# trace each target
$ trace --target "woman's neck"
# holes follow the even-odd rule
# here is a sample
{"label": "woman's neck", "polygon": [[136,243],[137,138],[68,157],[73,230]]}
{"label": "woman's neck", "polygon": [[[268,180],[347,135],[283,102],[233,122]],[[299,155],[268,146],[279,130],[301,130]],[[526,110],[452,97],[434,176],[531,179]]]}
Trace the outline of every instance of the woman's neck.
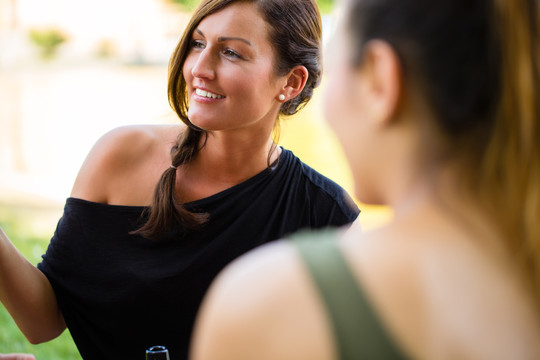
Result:
{"label": "woman's neck", "polygon": [[399,197],[395,198],[392,204],[394,211],[395,221],[407,223],[414,219],[419,219],[418,224],[428,222],[432,219],[439,219],[441,223],[445,223],[451,228],[461,229],[462,233],[476,239],[482,239],[481,243],[488,246],[499,254],[504,251],[497,225],[485,210],[473,192],[463,181],[460,175],[459,167],[449,163],[430,172],[424,172],[422,177],[418,176],[415,182],[401,192]]}
{"label": "woman's neck", "polygon": [[270,136],[258,139],[250,138],[243,139],[237,136],[226,136],[222,134],[209,132],[207,139],[204,135],[201,140],[201,149],[190,163],[182,165],[178,170],[176,192],[182,202],[190,202],[211,196],[243,182],[261,172],[278,159],[282,150],[274,144]]}
{"label": "woman's neck", "polygon": [[190,171],[196,171],[199,175],[203,175],[209,179],[220,182],[237,183],[241,182],[251,177],[264,170],[279,157],[280,149],[275,145],[270,137],[261,140],[232,138],[218,134],[209,133],[207,138],[205,144],[199,152],[197,156],[189,166]]}

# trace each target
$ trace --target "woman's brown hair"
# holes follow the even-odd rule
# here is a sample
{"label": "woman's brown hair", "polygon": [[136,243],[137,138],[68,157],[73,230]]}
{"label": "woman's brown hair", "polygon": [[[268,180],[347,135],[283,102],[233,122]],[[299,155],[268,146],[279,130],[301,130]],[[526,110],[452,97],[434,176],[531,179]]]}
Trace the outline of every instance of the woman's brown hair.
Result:
{"label": "woman's brown hair", "polygon": [[[321,69],[321,20],[319,11],[314,0],[203,0],[195,11],[172,55],[169,65],[168,97],[170,105],[187,127],[179,136],[175,145],[171,150],[171,165],[177,167],[188,163],[196,157],[198,152],[205,144],[207,132],[191,123],[188,117],[189,106],[186,83],[183,74],[183,66],[191,46],[191,38],[194,30],[204,18],[236,2],[245,2],[254,4],[268,25],[269,31],[269,42],[273,45],[276,55],[274,61],[275,72],[278,77],[284,75],[297,65],[304,65],[308,71],[308,79],[302,92],[294,98],[282,104],[279,115],[292,115],[301,109],[310,99],[314,89],[320,83]],[[134,232],[150,239],[158,239],[178,222],[186,231],[197,229],[209,220],[209,214],[188,211],[175,195],[176,169],[171,167],[163,173],[156,187],[151,205],[148,211],[148,219],[142,227]],[[277,118],[275,128],[279,125]]]}
{"label": "woman's brown hair", "polygon": [[540,86],[539,7],[536,0],[350,0],[348,29],[354,39],[353,64],[361,61],[365,44],[372,39],[381,39],[392,45],[400,58],[406,80],[418,83],[437,120],[437,126],[449,141],[451,155],[463,164],[461,176],[468,190],[486,210],[506,240],[506,247],[522,270],[527,281],[540,302]]}
{"label": "woman's brown hair", "polygon": [[539,9],[538,2],[534,0],[494,0],[495,8],[495,27],[500,40],[501,54],[501,94],[498,102],[493,133],[485,153],[482,171],[481,184],[485,184],[485,188],[482,192],[485,202],[489,205],[498,222],[503,225],[509,248],[526,274],[527,279],[536,295],[536,299],[540,302],[540,138],[540,46]]}

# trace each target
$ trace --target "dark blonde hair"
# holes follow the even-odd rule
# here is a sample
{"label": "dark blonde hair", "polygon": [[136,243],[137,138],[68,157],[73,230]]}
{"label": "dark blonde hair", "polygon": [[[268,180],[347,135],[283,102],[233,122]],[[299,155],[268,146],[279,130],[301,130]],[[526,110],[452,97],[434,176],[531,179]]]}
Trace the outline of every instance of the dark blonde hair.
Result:
{"label": "dark blonde hair", "polygon": [[453,156],[461,161],[464,183],[484,207],[504,235],[506,246],[522,269],[526,279],[540,301],[540,87],[539,8],[536,0],[350,0],[347,26],[354,41],[353,63],[361,61],[365,44],[372,39],[382,39],[393,47],[401,60],[405,79],[418,84],[437,119],[437,127],[448,140]]}
{"label": "dark blonde hair", "polygon": [[497,103],[492,136],[486,148],[480,180],[486,186],[486,190],[482,192],[485,203],[489,205],[498,222],[502,224],[508,241],[508,246],[527,275],[528,279],[540,302],[540,111],[540,47],[539,8],[536,0],[495,0],[495,17],[501,49],[501,93]]}
{"label": "dark blonde hair", "polygon": [[[171,150],[171,163],[175,167],[188,163],[194,159],[206,139],[207,133],[190,122],[188,115],[189,106],[186,82],[183,76],[183,66],[189,51],[193,32],[203,19],[233,3],[242,2],[254,4],[268,25],[269,31],[269,40],[275,51],[274,67],[276,75],[281,76],[286,74],[297,65],[305,66],[309,74],[305,87],[298,96],[282,104],[279,115],[292,115],[301,109],[311,98],[315,87],[320,83],[321,69],[321,20],[319,11],[314,0],[203,0],[196,9],[181,38],[170,60],[168,90],[169,103],[180,119],[187,127],[180,135],[175,145]],[[146,223],[135,232],[147,238],[158,239],[177,222],[187,231],[196,229],[208,221],[208,214],[189,211],[177,199],[175,194],[176,170],[170,167],[162,175],[156,187]]]}

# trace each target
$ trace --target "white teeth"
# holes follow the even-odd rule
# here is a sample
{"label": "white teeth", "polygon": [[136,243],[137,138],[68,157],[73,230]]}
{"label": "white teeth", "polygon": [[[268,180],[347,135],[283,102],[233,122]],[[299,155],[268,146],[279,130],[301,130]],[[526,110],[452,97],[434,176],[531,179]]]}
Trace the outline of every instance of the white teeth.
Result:
{"label": "white teeth", "polygon": [[203,90],[197,88],[195,91],[196,94],[200,96],[209,98],[218,99],[224,98],[224,96],[215,94],[207,91]]}

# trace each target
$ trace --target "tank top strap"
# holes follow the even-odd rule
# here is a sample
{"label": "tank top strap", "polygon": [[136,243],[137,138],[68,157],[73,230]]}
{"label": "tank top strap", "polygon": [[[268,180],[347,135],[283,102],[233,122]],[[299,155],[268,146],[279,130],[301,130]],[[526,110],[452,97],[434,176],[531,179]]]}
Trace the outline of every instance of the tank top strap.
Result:
{"label": "tank top strap", "polygon": [[337,350],[341,360],[374,359],[406,359],[389,336],[377,317],[372,307],[347,264],[346,260],[337,245],[338,231],[327,231],[315,233],[305,233],[295,237],[292,241],[312,278],[315,286],[323,301],[333,328]]}

